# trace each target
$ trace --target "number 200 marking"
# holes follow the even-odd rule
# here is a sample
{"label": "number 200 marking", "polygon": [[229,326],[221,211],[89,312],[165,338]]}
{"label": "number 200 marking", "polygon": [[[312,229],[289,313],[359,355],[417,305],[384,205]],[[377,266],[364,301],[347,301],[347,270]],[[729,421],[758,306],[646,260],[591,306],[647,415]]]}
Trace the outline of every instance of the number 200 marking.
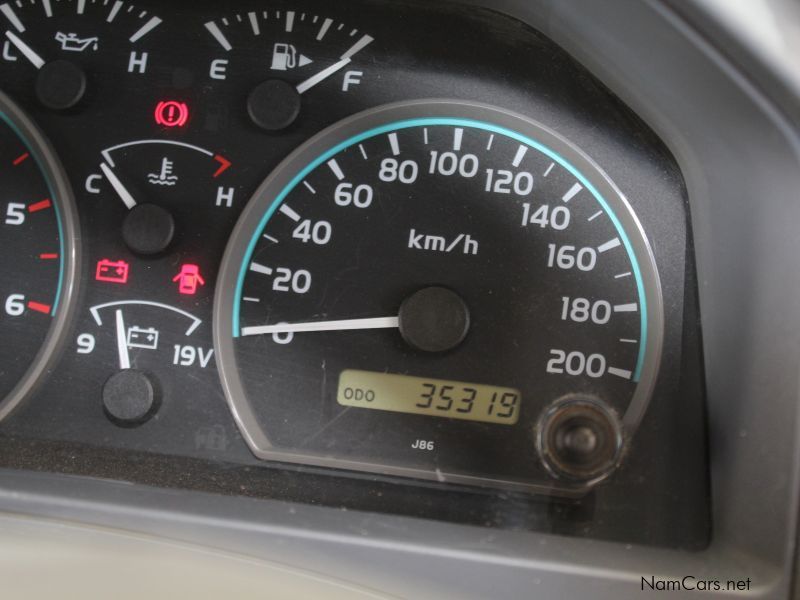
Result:
{"label": "number 200 marking", "polygon": [[587,356],[583,353],[578,351],[567,352],[557,349],[551,349],[550,354],[552,358],[548,361],[546,370],[548,373],[559,374],[565,373],[572,376],[576,376],[585,374],[593,378],[599,378],[606,372],[606,361],[605,357],[599,354],[591,354]]}

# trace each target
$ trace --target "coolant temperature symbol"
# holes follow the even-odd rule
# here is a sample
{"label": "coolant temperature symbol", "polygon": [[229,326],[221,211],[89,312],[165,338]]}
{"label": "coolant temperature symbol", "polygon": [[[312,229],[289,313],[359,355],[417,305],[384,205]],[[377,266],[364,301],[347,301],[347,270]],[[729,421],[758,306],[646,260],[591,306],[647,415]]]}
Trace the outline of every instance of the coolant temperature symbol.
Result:
{"label": "coolant temperature symbol", "polygon": [[182,264],[180,272],[171,281],[179,283],[179,293],[187,295],[193,295],[197,292],[198,285],[202,285],[206,284],[199,272],[199,266],[192,264]]}

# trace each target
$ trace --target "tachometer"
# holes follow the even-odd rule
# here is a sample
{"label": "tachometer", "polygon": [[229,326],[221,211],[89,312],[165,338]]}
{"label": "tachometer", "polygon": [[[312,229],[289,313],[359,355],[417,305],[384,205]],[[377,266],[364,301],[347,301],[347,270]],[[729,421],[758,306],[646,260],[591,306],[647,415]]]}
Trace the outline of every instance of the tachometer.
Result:
{"label": "tachometer", "polygon": [[76,217],[69,187],[54,154],[33,124],[5,95],[0,94],[0,206],[2,212],[0,226],[0,299],[3,303],[0,321],[0,419],[11,412],[41,378],[50,364],[62,338],[71,302],[76,266]]}
{"label": "tachometer", "polygon": [[390,105],[349,118],[322,133],[295,152],[261,186],[243,214],[227,250],[217,288],[215,342],[227,399],[251,448],[260,458],[438,480],[528,490],[576,490],[603,479],[615,468],[647,404],[658,368],[663,322],[661,294],[656,267],[643,231],[626,199],[596,164],[558,134],[524,117],[484,105],[435,100]]}

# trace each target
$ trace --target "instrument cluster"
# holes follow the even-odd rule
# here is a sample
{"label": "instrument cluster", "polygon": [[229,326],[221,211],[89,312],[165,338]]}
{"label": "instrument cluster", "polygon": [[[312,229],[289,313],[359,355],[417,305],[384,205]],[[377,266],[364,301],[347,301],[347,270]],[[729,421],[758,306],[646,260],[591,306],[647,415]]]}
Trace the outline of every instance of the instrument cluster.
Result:
{"label": "instrument cluster", "polygon": [[[693,502],[703,493],[704,465],[686,466],[671,445],[685,423],[703,419],[695,291],[682,177],[664,144],[625,105],[549,39],[499,13],[404,1],[298,2],[246,0],[232,4],[99,0],[22,0],[0,4],[0,189],[0,302],[0,454],[2,466],[60,471],[222,492],[259,495],[498,525],[570,529],[590,501],[610,514],[579,533],[624,538],[647,516],[646,500],[679,473],[697,483],[679,502]],[[665,543],[704,535],[693,528],[654,536]],[[638,501],[625,526],[619,508]],[[455,497],[461,505],[443,515],[442,502]],[[84,458],[71,466],[62,459],[64,451]],[[542,505],[563,507],[542,517]]]}

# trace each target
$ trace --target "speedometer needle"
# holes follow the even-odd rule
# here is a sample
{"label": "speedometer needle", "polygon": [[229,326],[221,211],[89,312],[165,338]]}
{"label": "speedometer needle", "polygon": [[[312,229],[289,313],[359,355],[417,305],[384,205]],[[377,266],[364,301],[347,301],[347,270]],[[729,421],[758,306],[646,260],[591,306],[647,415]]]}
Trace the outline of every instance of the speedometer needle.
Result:
{"label": "speedometer needle", "polygon": [[241,335],[245,336],[256,335],[282,333],[316,332],[325,331],[362,330],[372,329],[399,328],[399,317],[380,317],[378,318],[371,318],[325,321],[255,326],[242,328]]}
{"label": "speedometer needle", "polygon": [[6,31],[5,34],[9,40],[37,69],[41,69],[45,62],[43,58],[14,33],[10,31]]}
{"label": "speedometer needle", "polygon": [[116,318],[116,335],[120,366],[120,370],[130,369],[130,360],[126,336],[126,330],[121,310],[116,310],[115,314]]}
{"label": "speedometer needle", "polygon": [[302,94],[329,77],[351,62],[351,58],[345,57],[297,85],[296,89],[299,94]]}

